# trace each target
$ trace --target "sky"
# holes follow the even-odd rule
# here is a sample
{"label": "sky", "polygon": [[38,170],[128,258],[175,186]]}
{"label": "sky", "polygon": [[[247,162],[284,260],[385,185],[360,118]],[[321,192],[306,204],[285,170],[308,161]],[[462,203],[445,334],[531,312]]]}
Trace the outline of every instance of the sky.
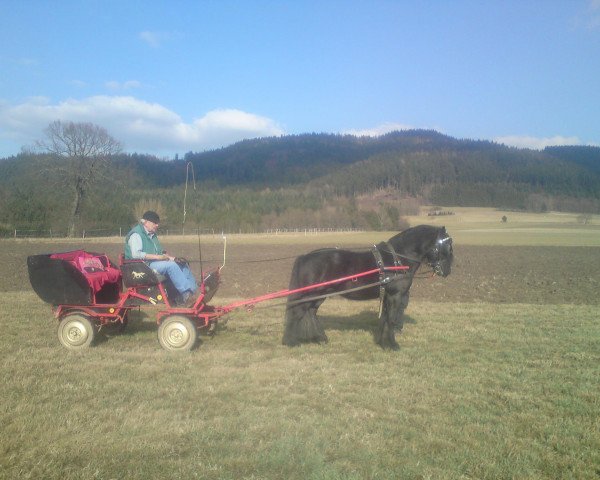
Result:
{"label": "sky", "polygon": [[45,129],[54,120],[95,123],[123,144],[124,152],[152,154],[164,159],[218,148],[249,138],[308,133],[379,135],[394,130],[414,128],[432,129],[457,138],[489,140],[517,147],[540,149],[550,145],[600,145],[600,0],[405,0],[141,0],[0,0],[0,158],[11,156],[45,138]]}

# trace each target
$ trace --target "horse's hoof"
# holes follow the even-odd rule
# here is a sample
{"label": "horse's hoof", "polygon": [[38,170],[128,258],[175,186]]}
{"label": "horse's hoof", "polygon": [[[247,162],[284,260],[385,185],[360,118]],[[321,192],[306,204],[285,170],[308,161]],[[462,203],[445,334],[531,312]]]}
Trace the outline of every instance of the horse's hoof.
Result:
{"label": "horse's hoof", "polygon": [[301,343],[297,340],[291,341],[293,340],[285,339],[285,337],[282,341],[282,345],[284,345],[290,347],[296,347],[300,345]]}
{"label": "horse's hoof", "polygon": [[396,351],[400,350],[400,345],[397,343],[381,343],[377,342],[378,345],[384,350],[391,350]]}

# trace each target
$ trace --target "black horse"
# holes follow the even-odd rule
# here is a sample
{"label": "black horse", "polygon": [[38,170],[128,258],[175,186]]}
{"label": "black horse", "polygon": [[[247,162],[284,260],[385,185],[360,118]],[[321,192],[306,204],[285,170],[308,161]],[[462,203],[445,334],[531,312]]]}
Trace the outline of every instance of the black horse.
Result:
{"label": "black horse", "polygon": [[[445,277],[450,274],[453,257],[452,240],[444,227],[421,225],[406,230],[377,245],[370,251],[354,251],[331,248],[317,250],[298,257],[293,266],[289,288],[292,290],[372,270],[379,269],[379,273],[335,284],[290,295],[287,301],[285,328],[282,343],[293,347],[304,342],[324,342],[328,340],[317,314],[318,309],[328,294],[343,291],[348,291],[340,295],[352,300],[365,300],[381,298],[380,322],[374,340],[382,347],[397,350],[399,346],[395,338],[395,329],[401,330],[403,325],[402,315],[409,302],[409,291],[415,274],[422,263],[428,264],[436,274]],[[383,267],[406,265],[409,270],[393,272],[385,271]]]}

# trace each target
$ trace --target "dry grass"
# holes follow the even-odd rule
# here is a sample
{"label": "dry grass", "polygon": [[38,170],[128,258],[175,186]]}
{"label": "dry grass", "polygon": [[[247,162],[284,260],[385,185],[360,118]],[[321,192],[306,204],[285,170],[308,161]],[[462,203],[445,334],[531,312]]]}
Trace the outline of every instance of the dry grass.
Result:
{"label": "dry grass", "polygon": [[[434,225],[444,225],[451,233],[456,243],[464,245],[486,245],[490,246],[501,245],[577,246],[600,246],[600,215],[591,215],[587,224],[581,223],[580,214],[558,212],[536,213],[504,211],[490,208],[446,207],[442,210],[455,212],[455,215],[428,217],[427,213],[430,207],[423,207],[420,215],[408,217],[409,224],[428,223]],[[502,216],[507,216],[507,223],[502,222]]]}
{"label": "dry grass", "polygon": [[[421,207],[421,214],[405,217],[411,226],[420,224],[445,225],[457,244],[466,245],[529,245],[552,246],[600,246],[600,215],[590,215],[587,225],[581,223],[579,214],[559,212],[535,213],[506,211],[490,208],[456,207],[441,207],[446,211],[453,211],[455,215],[443,216],[427,216],[430,207]],[[379,242],[382,238],[386,238],[398,232],[322,232],[316,233],[302,231],[293,233],[265,234],[227,234],[228,245],[287,245],[291,244],[311,246],[318,245],[367,245]],[[102,244],[123,243],[123,239],[118,237],[64,239],[0,239],[0,245],[13,243],[34,245],[62,243],[67,248],[79,248],[87,243]],[[171,235],[167,237],[169,243],[198,243],[197,235]],[[206,246],[223,245],[222,235],[201,235],[202,244]],[[508,217],[506,224],[501,221],[503,216]]]}
{"label": "dry grass", "polygon": [[333,300],[325,303],[323,312],[330,343],[289,349],[280,345],[282,307],[235,313],[215,337],[204,341],[198,350],[186,355],[172,355],[159,349],[153,319],[140,314],[127,335],[114,337],[83,353],[69,353],[57,345],[55,324],[46,307],[29,292],[0,297],[0,355],[3,386],[0,402],[0,478],[88,479],[137,478],[273,479],[340,478],[596,478],[600,472],[600,403],[598,399],[600,332],[598,307],[563,305],[550,306],[412,303],[400,353],[381,351],[372,341],[376,305]]}
{"label": "dry grass", "polygon": [[[50,309],[29,291],[24,270],[0,286],[0,479],[9,479],[354,479],[592,479],[600,477],[600,322],[600,305],[588,294],[599,281],[593,261],[600,241],[596,216],[591,225],[579,225],[575,216],[522,216],[507,211],[508,223],[499,223],[503,212],[457,210],[453,217],[419,217],[413,223],[446,224],[457,245],[457,260],[451,278],[415,285],[399,352],[382,351],[372,341],[378,304],[328,300],[321,309],[330,343],[289,349],[281,345],[283,307],[234,312],[213,338],[204,338],[198,350],[181,356],[165,352],[158,345],[152,309],[137,314],[127,334],[110,338],[83,352],[69,352],[60,347]],[[256,236],[230,236],[230,262],[220,294],[246,297],[284,287],[289,264],[261,269],[242,263],[250,252],[253,259],[291,255],[322,245],[367,245],[388,237],[381,232],[355,234]],[[23,269],[26,254],[91,246],[117,252],[121,239],[50,242],[2,240],[1,261],[12,271]],[[489,248],[464,245],[494,245],[505,242],[510,245],[587,245],[585,249]],[[206,258],[220,258],[220,238],[203,238]],[[196,236],[166,241],[195,251]],[[214,304],[225,304],[234,299],[216,296]],[[515,287],[532,292],[516,297]],[[581,289],[579,296],[561,290]]]}

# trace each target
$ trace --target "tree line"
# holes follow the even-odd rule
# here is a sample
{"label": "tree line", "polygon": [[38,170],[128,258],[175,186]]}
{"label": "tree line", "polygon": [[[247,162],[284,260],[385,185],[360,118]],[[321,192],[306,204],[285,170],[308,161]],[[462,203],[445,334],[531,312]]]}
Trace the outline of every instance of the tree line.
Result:
{"label": "tree line", "polygon": [[[159,211],[164,226],[214,229],[218,231],[257,231],[273,228],[306,228],[317,227],[383,229],[403,228],[403,215],[413,213],[419,204],[466,206],[487,206],[535,211],[562,210],[589,213],[600,213],[600,149],[596,147],[555,147],[541,151],[511,148],[486,141],[460,140],[431,131],[419,130],[396,132],[376,138],[344,135],[312,134],[246,140],[225,148],[201,153],[188,152],[183,159],[166,160],[143,154],[126,154],[119,151],[119,142],[91,124],[64,124],[54,122],[46,132],[46,140],[39,142],[40,149],[0,160],[0,234],[17,229],[51,229],[71,232],[131,225],[147,208]],[[59,146],[77,133],[79,127],[87,138],[95,138],[108,147],[89,156]]]}

